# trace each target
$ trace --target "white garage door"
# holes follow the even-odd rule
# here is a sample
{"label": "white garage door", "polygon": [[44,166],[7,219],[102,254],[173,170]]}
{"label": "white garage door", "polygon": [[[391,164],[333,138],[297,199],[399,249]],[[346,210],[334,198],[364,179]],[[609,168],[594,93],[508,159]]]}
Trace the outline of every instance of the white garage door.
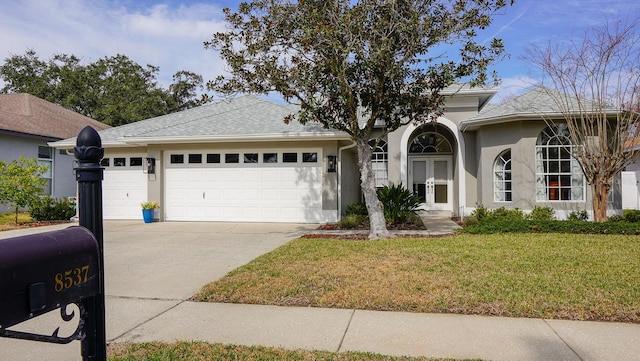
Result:
{"label": "white garage door", "polygon": [[[113,157],[103,159],[103,164],[105,167],[103,185],[103,213],[104,219],[112,219],[133,220],[142,219],[142,216],[140,203],[147,200],[147,174],[143,172],[142,161],[145,158],[139,157]],[[108,166],[105,159],[109,159]]]}
{"label": "white garage door", "polygon": [[234,152],[208,153],[172,153],[167,155],[165,176],[166,196],[165,220],[194,221],[265,222],[320,222],[322,218],[322,170],[318,151],[283,152],[257,151],[244,153]]}

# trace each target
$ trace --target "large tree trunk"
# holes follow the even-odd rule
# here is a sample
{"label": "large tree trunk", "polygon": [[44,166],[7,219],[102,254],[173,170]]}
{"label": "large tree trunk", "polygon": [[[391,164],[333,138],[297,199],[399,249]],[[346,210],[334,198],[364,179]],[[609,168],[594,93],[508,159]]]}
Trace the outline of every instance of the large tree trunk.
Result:
{"label": "large tree trunk", "polygon": [[370,228],[369,239],[374,239],[389,238],[391,235],[386,226],[382,205],[377,196],[375,184],[375,178],[372,170],[371,161],[372,151],[367,141],[362,139],[357,139],[358,160],[358,164],[361,176],[361,189],[364,195],[365,203],[368,211],[370,222]]}
{"label": "large tree trunk", "polygon": [[603,222],[607,220],[608,195],[609,193],[610,185],[606,182],[600,179],[597,179],[591,187],[592,189],[592,200],[594,215],[594,222]]}

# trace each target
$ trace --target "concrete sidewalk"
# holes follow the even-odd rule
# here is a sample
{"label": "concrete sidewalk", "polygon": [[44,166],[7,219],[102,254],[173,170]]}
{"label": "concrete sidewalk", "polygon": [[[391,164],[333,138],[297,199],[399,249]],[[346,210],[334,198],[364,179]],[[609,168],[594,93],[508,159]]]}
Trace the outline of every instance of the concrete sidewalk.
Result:
{"label": "concrete sidewalk", "polygon": [[[492,360],[640,360],[640,325],[632,324],[413,313],[209,303],[199,303],[187,301],[203,285],[304,233],[315,233],[314,226],[304,225],[177,223],[105,222],[106,309],[108,342],[125,342],[197,340],[212,342],[321,350],[336,352],[362,351],[393,355],[463,358]],[[80,360],[80,342],[61,346],[0,338],[0,360]],[[59,314],[47,314],[20,325],[19,329],[48,334],[61,323]],[[10,233],[0,232],[0,239],[32,230]],[[70,327],[63,327],[59,334],[66,335]],[[446,222],[443,227],[454,227]]]}
{"label": "concrete sidewalk", "polygon": [[[186,302],[186,301],[118,337],[114,341],[129,341],[133,342],[156,341],[197,340],[215,343],[270,346],[291,349],[325,350],[334,352],[363,351],[395,356],[421,356],[462,359],[507,360],[640,360],[640,325],[610,323],[436,314],[429,314],[332,309]],[[151,304],[155,301],[137,301]]]}

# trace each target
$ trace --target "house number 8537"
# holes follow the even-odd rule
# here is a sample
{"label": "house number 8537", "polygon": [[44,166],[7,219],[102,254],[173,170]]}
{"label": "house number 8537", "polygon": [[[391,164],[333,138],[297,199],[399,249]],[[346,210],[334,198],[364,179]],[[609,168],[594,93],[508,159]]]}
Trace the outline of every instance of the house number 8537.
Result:
{"label": "house number 8537", "polygon": [[88,281],[89,265],[85,265],[80,267],[69,270],[56,274],[54,278],[55,284],[54,288],[56,292],[60,292],[71,287],[78,286]]}

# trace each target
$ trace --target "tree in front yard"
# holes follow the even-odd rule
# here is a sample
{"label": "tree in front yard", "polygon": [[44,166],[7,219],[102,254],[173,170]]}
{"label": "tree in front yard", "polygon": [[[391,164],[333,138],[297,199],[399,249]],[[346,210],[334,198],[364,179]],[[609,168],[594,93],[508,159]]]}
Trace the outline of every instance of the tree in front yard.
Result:
{"label": "tree in front yard", "polygon": [[574,156],[581,166],[592,192],[594,217],[595,221],[605,221],[607,217],[608,197],[614,177],[640,156],[638,140],[638,128],[640,121],[640,18],[628,23],[618,22],[607,24],[601,28],[593,28],[585,34],[583,38],[550,42],[547,46],[529,49],[526,58],[540,69],[548,82],[547,92],[554,101],[565,122],[571,138],[576,144]]}
{"label": "tree in front yard", "polygon": [[47,167],[38,163],[35,159],[21,157],[19,160],[15,160],[11,162],[0,161],[0,204],[6,204],[15,209],[15,223],[18,224],[18,217],[19,209],[29,206],[35,200],[43,193],[43,188],[46,184],[46,180],[41,177],[44,173],[48,171]]}
{"label": "tree in front yard", "polygon": [[504,49],[500,39],[483,42],[476,42],[477,31],[490,25],[493,15],[514,1],[506,0],[465,0],[449,1],[415,0],[391,1],[367,0],[354,1],[348,0],[256,0],[241,3],[237,11],[224,10],[229,29],[215,34],[205,46],[218,51],[229,67],[230,77],[221,76],[208,84],[211,89],[226,94],[243,93],[266,94],[277,92],[286,101],[300,106],[299,112],[286,118],[286,122],[297,120],[301,123],[319,122],[326,128],[347,132],[356,145],[362,190],[370,219],[370,239],[388,237],[383,211],[377,196],[371,163],[372,149],[370,141],[375,145],[389,133],[411,122],[418,124],[437,119],[444,111],[444,98],[441,91],[458,80],[465,80],[475,86],[485,84],[488,79],[488,66],[502,56]]}

